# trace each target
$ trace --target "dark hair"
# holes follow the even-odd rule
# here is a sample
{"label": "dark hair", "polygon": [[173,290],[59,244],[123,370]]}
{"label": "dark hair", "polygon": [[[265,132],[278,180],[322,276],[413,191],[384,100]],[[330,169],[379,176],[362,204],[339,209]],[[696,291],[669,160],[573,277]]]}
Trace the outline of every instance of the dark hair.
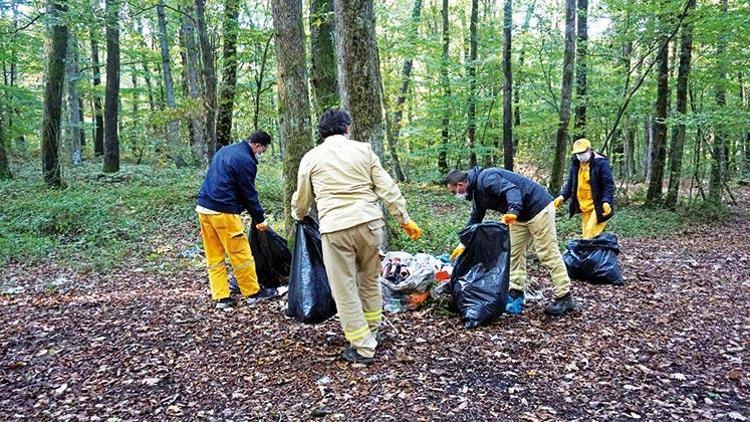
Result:
{"label": "dark hair", "polygon": [[456,170],[451,170],[446,176],[444,180],[444,184],[449,185],[455,185],[462,182],[466,182],[468,179],[466,171]]}
{"label": "dark hair", "polygon": [[271,142],[271,137],[266,131],[258,130],[250,135],[247,140],[250,143],[254,143],[259,144],[264,146],[268,146]]}
{"label": "dark hair", "polygon": [[327,109],[320,117],[318,123],[318,132],[321,139],[324,139],[330,136],[345,134],[348,126],[351,125],[351,117],[347,112],[337,107]]}

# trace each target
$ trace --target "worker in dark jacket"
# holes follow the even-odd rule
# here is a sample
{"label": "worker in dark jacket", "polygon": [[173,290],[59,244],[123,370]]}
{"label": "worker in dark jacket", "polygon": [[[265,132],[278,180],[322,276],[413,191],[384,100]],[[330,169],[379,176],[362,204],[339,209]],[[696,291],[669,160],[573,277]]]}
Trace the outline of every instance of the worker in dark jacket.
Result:
{"label": "worker in dark jacket", "polygon": [[258,160],[267,148],[271,141],[270,135],[262,131],[256,131],[248,140],[220,148],[214,156],[208,170],[198,196],[196,210],[198,214],[208,269],[209,283],[213,300],[217,301],[217,309],[230,310],[237,304],[231,299],[224,256],[228,255],[241,292],[248,305],[276,296],[276,289],[261,288],[258,282],[254,260],[240,215],[243,210],[247,210],[258,230],[266,231],[268,226],[255,186]]}
{"label": "worker in dark jacket", "polygon": [[608,159],[594,151],[589,140],[581,138],[575,142],[573,148],[573,156],[569,171],[568,178],[560,194],[554,201],[556,209],[560,207],[566,200],[571,199],[570,208],[570,217],[580,212],[582,215],[582,238],[591,239],[601,234],[604,230],[607,222],[613,215],[615,188],[611,169]]}
{"label": "worker in dark jacket", "polygon": [[[561,315],[574,309],[574,304],[570,291],[570,280],[558,246],[555,221],[555,210],[552,196],[539,184],[518,174],[498,168],[483,169],[476,167],[467,172],[454,170],[447,175],[445,183],[450,192],[460,198],[472,201],[473,209],[467,225],[481,223],[488,209],[503,213],[501,221],[509,226],[511,247],[510,289],[506,309],[508,313],[517,314],[521,313],[524,299],[524,291],[527,280],[526,263],[526,253],[532,241],[535,243],[538,256],[550,273],[554,287],[554,300],[545,310],[552,315]],[[463,252],[464,246],[460,244],[450,257],[454,259]]]}

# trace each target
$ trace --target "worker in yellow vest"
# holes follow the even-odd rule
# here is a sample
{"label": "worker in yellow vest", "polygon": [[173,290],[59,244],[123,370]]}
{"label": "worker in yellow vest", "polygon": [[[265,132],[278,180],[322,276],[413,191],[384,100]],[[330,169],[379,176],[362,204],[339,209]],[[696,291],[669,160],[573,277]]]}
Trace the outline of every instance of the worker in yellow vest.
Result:
{"label": "worker in yellow vest", "polygon": [[581,138],[574,143],[572,152],[573,156],[567,181],[560,194],[553,202],[558,209],[566,200],[571,199],[570,208],[570,217],[580,212],[582,215],[582,237],[587,240],[599,235],[604,231],[607,221],[613,216],[614,206],[615,186],[608,158],[594,151],[589,139]]}

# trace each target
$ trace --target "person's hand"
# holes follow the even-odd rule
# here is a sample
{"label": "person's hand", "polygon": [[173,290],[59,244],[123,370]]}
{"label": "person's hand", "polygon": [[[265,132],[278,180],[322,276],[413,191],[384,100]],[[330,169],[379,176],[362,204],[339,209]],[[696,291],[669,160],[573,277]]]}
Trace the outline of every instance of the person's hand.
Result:
{"label": "person's hand", "polygon": [[605,202],[604,202],[602,206],[603,211],[602,214],[603,216],[607,216],[611,214],[612,210],[612,209],[609,203]]}
{"label": "person's hand", "polygon": [[265,222],[260,223],[255,226],[258,231],[264,232],[268,230],[269,228],[269,227],[268,223],[264,221]]}
{"label": "person's hand", "polygon": [[411,240],[414,241],[418,240],[422,236],[422,231],[418,225],[412,220],[409,221],[401,225],[404,230]]}
{"label": "person's hand", "polygon": [[517,216],[516,214],[512,214],[508,213],[510,214],[503,214],[501,218],[502,223],[507,225],[509,226],[513,224],[517,221]]}
{"label": "person's hand", "polygon": [[450,261],[454,261],[464,252],[465,248],[463,244],[459,242],[459,244],[450,255]]}
{"label": "person's hand", "polygon": [[564,204],[565,200],[563,196],[561,195],[554,199],[554,204],[555,208],[559,208]]}

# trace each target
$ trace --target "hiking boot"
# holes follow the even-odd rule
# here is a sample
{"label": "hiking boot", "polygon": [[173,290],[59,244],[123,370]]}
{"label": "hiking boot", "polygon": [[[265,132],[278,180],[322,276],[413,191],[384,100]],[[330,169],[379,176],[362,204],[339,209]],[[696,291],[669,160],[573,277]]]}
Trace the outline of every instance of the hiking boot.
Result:
{"label": "hiking boot", "polygon": [[261,302],[272,299],[278,296],[278,290],[275,288],[267,288],[261,287],[258,292],[246,298],[246,303],[248,306],[252,306],[256,305]]}
{"label": "hiking boot", "polygon": [[365,357],[361,355],[352,347],[348,347],[343,354],[344,359],[351,363],[359,364],[370,365],[374,362],[374,358]]}
{"label": "hiking boot", "polygon": [[524,302],[524,294],[522,291],[511,289],[508,294],[506,303],[506,307],[505,311],[510,314],[517,315],[522,313],[523,306]]}
{"label": "hiking boot", "polygon": [[575,304],[570,293],[569,293],[559,298],[556,298],[551,304],[546,307],[546,313],[553,316],[559,316],[571,311],[575,310]]}
{"label": "hiking boot", "polygon": [[236,306],[236,301],[230,297],[229,297],[218,300],[216,303],[216,309],[219,310],[227,312],[232,311]]}
{"label": "hiking boot", "polygon": [[624,280],[621,278],[616,281],[612,282],[612,285],[615,286],[623,286],[624,284]]}

